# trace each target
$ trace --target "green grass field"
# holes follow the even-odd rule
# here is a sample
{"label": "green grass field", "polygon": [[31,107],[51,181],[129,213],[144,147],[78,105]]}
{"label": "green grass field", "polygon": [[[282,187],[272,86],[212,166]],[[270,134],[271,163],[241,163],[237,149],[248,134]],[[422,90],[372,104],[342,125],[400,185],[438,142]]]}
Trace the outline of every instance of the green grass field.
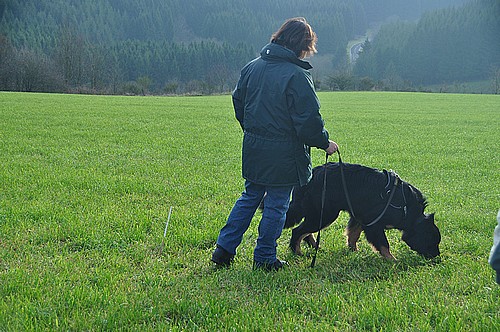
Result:
{"label": "green grass field", "polygon": [[[433,264],[420,258],[401,241],[399,231],[387,231],[392,251],[398,260],[395,264],[379,257],[362,237],[358,252],[347,251],[343,231],[347,221],[346,213],[324,233],[315,269],[309,268],[313,251],[305,247],[305,257],[295,257],[286,249],[291,232],[285,229],[279,243],[279,257],[290,262],[288,269],[269,274],[251,269],[259,212],[244,239],[232,269],[215,271],[209,260],[219,231],[243,186],[240,168],[240,147],[242,134],[233,114],[230,96],[196,97],[135,97],[0,93],[0,331],[125,331],[182,330],[215,331],[334,330],[345,331],[500,331],[500,289],[487,262],[500,201],[500,96],[481,95],[398,93],[319,93],[323,115],[332,138],[339,143],[344,161],[393,170],[425,193],[442,234],[441,261]],[[324,160],[324,152],[315,149],[312,163],[319,166]],[[163,237],[170,206],[173,212]]]}

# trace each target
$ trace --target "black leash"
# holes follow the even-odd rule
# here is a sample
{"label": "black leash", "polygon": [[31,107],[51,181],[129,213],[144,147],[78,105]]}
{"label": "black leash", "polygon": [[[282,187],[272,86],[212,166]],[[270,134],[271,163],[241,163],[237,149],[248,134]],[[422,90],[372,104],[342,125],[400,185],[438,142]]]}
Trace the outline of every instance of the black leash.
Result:
{"label": "black leash", "polygon": [[354,212],[350,198],[347,188],[347,186],[344,173],[344,165],[339,151],[337,151],[339,155],[339,164],[341,176],[342,183],[344,191],[348,205],[351,215],[355,220],[357,219],[354,214]]}
{"label": "black leash", "polygon": [[[329,157],[328,153],[326,153],[324,168],[323,189],[322,188],[321,206],[320,217],[318,234],[317,236],[315,252],[310,266],[312,269],[315,265],[316,259],[319,247],[321,234],[321,230],[323,222],[324,207],[325,201],[326,192],[327,170],[328,157]],[[340,157],[340,151],[339,153],[339,159]]]}

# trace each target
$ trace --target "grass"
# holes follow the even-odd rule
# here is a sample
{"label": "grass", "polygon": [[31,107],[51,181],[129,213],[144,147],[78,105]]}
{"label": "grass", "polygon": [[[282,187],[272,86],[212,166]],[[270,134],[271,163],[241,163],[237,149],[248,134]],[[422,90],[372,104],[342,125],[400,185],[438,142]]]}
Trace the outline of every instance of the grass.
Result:
{"label": "grass", "polygon": [[[315,269],[308,268],[313,251],[305,247],[306,257],[293,257],[286,247],[291,233],[285,229],[278,246],[279,256],[291,264],[286,270],[269,274],[251,270],[252,252],[257,235],[258,213],[240,248],[232,269],[215,271],[209,261],[218,233],[243,185],[240,173],[241,131],[233,115],[230,96],[198,97],[130,97],[0,93],[0,331],[109,330],[200,330],[255,330],[424,331],[492,331],[500,329],[499,286],[494,283],[494,275],[487,262],[499,199],[499,148],[500,96],[480,95],[397,93],[319,93],[323,115],[332,138],[339,143],[344,161],[393,170],[426,194],[442,233],[441,262],[433,263],[422,260],[402,242],[398,231],[387,231],[392,250],[398,261],[391,264],[374,253],[363,238],[356,253],[347,252],[343,232],[347,219],[345,214],[322,234],[322,243]],[[313,150],[314,165],[322,164],[325,154]],[[165,239],[163,235],[170,206],[174,206]]]}

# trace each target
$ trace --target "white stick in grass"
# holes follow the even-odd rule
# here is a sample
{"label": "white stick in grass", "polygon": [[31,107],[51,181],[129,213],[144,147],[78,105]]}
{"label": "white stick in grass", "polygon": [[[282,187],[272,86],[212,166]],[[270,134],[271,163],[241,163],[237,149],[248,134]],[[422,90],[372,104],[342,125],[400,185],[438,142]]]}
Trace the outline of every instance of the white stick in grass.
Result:
{"label": "white stick in grass", "polygon": [[172,211],[173,207],[172,205],[169,210],[168,216],[167,219],[165,228],[164,233],[164,239],[166,236],[166,234],[168,226]]}

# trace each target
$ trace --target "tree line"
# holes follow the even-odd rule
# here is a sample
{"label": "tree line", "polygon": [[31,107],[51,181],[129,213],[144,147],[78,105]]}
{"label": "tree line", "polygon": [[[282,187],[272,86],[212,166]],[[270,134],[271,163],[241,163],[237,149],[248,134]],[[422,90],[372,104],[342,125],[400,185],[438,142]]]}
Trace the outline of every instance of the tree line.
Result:
{"label": "tree line", "polygon": [[59,46],[50,56],[38,51],[26,48],[15,49],[5,37],[0,37],[0,90],[23,91],[125,94],[140,94],[159,93],[172,94],[185,92],[200,93],[226,92],[237,78],[237,72],[245,60],[254,57],[254,51],[246,45],[232,45],[203,41],[186,44],[164,42],[129,40],[107,46],[90,44],[84,38],[63,31]]}
{"label": "tree line", "polygon": [[[440,84],[484,80],[497,77],[500,66],[500,2],[496,0],[474,0],[461,7],[453,7],[426,13],[417,23],[400,21],[382,26],[377,35],[373,41],[365,41],[360,54],[353,69],[353,74],[358,77],[368,77],[376,81],[383,81],[392,89],[406,89],[421,85]],[[499,93],[497,85],[494,90]]]}
{"label": "tree line", "polygon": [[[277,0],[272,2],[247,0],[114,0],[93,1],[89,0],[69,0],[62,2],[46,0],[0,0],[0,90],[145,94],[152,93],[210,93],[226,91],[232,88],[243,65],[257,55],[260,49],[285,19],[294,16],[305,16],[318,34],[320,54],[331,54],[333,68],[342,75],[324,73],[317,79],[318,87],[336,88],[350,84],[338,85],[333,78],[354,74],[364,78],[364,86],[382,77],[378,73],[363,72],[363,63],[384,62],[374,55],[368,56],[369,44],[365,45],[364,52],[352,71],[346,51],[348,41],[364,33],[373,23],[382,21],[390,16],[413,21],[424,11],[462,3],[466,0],[419,0],[410,2],[395,0],[311,0]],[[423,44],[428,34],[419,39]],[[393,61],[395,69],[401,65]],[[379,46],[373,41],[373,50]],[[395,38],[403,43],[407,39]],[[420,37],[417,30],[414,38]],[[388,69],[380,69],[384,74]]]}

